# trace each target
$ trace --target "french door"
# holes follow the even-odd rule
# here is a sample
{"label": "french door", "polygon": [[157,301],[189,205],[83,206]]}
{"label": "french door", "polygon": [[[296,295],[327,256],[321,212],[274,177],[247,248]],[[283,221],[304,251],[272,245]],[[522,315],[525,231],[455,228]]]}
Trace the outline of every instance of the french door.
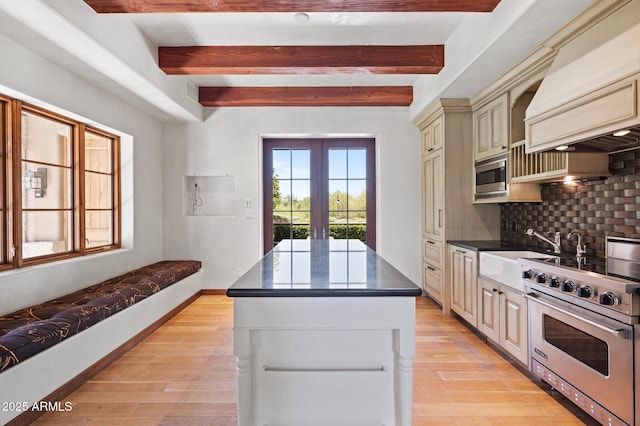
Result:
{"label": "french door", "polygon": [[309,138],[305,139],[264,139],[263,153],[264,221],[264,252],[268,252],[279,242],[284,239],[359,239],[375,250],[375,152],[374,138],[357,138],[323,139]]}

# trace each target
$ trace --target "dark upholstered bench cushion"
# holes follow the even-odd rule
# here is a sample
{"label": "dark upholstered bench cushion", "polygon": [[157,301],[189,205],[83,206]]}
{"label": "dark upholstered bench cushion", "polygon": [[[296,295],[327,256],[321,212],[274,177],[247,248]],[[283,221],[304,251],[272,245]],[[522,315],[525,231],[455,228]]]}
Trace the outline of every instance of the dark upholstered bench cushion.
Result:
{"label": "dark upholstered bench cushion", "polygon": [[71,336],[152,295],[180,280],[198,271],[201,267],[201,261],[161,261],[129,272],[56,299],[11,313],[0,318],[0,372]]}

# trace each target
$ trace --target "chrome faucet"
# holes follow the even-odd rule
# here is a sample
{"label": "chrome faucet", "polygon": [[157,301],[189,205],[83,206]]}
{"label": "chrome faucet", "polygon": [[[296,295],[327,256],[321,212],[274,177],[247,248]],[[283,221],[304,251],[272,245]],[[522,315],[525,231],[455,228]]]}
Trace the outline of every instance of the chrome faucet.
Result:
{"label": "chrome faucet", "polygon": [[586,252],[586,243],[584,246],[582,243],[582,238],[580,234],[578,232],[574,231],[570,231],[567,235],[567,239],[568,239],[573,235],[577,235],[576,257],[580,257],[584,255]]}
{"label": "chrome faucet", "polygon": [[555,237],[553,241],[530,228],[525,232],[529,236],[534,236],[547,243],[553,246],[554,252],[556,254],[561,254],[561,232],[555,232]]}

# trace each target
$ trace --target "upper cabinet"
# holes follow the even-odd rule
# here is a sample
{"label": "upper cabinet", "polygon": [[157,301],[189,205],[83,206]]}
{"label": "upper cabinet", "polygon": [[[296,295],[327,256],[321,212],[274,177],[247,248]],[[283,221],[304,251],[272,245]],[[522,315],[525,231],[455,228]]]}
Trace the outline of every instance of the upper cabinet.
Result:
{"label": "upper cabinet", "polygon": [[423,155],[426,155],[441,148],[444,140],[444,116],[439,116],[425,125],[422,131],[422,149]]}
{"label": "upper cabinet", "polygon": [[476,203],[533,202],[541,201],[540,184],[544,182],[561,181],[570,176],[576,179],[587,177],[600,177],[609,175],[607,153],[572,153],[556,151],[530,153],[525,145],[525,138],[527,131],[525,116],[543,81],[555,56],[555,51],[541,47],[508,71],[472,99],[474,134],[474,158],[476,162],[506,155],[507,161],[506,173],[507,187],[505,196],[491,198],[475,199]]}
{"label": "upper cabinet", "polygon": [[507,152],[508,148],[509,126],[509,93],[504,93],[495,99],[475,109],[473,113],[474,143],[474,160],[477,161],[492,157]]}

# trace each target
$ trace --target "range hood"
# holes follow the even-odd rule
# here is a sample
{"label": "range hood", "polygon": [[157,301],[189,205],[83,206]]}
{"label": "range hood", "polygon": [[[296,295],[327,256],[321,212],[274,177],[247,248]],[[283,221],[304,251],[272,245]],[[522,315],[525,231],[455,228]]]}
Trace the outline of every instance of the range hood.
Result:
{"label": "range hood", "polygon": [[[640,14],[640,0],[617,2],[625,4],[567,43],[561,46],[546,75],[526,111],[525,121],[526,133],[526,152],[534,152],[564,149],[570,152],[616,152],[640,147],[640,23],[637,18]],[[613,132],[628,130],[627,135],[613,137]]]}

